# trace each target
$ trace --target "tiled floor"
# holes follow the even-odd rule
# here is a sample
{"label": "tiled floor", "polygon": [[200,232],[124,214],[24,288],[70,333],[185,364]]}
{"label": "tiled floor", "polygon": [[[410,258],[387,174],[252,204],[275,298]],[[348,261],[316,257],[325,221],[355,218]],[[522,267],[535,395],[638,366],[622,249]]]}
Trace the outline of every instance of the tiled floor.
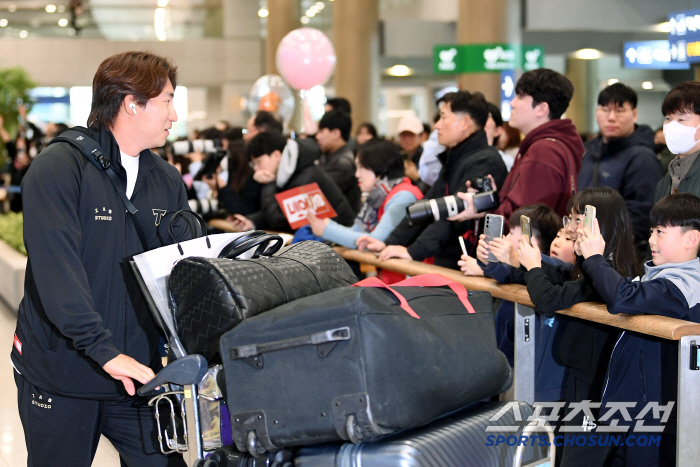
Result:
{"label": "tiled floor", "polygon": [[[13,369],[9,357],[10,350],[12,343],[16,320],[16,316],[0,299],[0,393],[5,397],[0,397],[0,467],[21,467],[26,466],[26,449],[23,432],[17,408],[16,388],[12,373]],[[106,439],[102,438],[98,447],[93,466],[98,467],[119,467],[120,463],[118,453]]]}

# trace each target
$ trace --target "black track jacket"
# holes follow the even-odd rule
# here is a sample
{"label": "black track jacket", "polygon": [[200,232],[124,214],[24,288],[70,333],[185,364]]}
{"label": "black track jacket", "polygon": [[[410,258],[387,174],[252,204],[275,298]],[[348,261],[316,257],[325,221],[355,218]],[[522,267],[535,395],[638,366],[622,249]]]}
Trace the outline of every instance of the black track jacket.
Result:
{"label": "black track jacket", "polygon": [[[35,159],[22,183],[24,206],[24,240],[28,254],[24,297],[20,305],[15,337],[11,355],[14,366],[30,383],[56,395],[102,400],[117,400],[127,395],[122,383],[109,376],[101,367],[121,352],[156,370],[160,364],[157,352],[158,332],[124,259],[143,251],[133,223],[106,173],[99,169],[76,148],[64,141],[50,145]],[[151,249],[172,243],[167,228],[174,211],[189,209],[182,178],[176,169],[146,149],[140,154],[139,171],[131,201],[138,210],[137,215]],[[102,128],[91,132],[119,176],[126,180],[117,143],[109,129]],[[176,218],[175,232],[179,240],[190,239],[188,223],[183,217]]]}

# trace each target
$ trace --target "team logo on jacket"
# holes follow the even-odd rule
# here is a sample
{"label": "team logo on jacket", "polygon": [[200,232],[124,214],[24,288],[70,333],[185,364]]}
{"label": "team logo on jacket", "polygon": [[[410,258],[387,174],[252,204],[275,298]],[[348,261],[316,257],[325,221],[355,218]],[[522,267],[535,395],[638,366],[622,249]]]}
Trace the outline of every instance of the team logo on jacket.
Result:
{"label": "team logo on jacket", "polygon": [[111,221],[112,219],[112,210],[105,207],[102,207],[101,212],[99,208],[95,208],[95,220],[100,221]]}
{"label": "team logo on jacket", "polygon": [[153,214],[155,217],[155,226],[159,226],[164,216],[167,212],[166,210],[160,209],[152,209]]}
{"label": "team logo on jacket", "polygon": [[14,347],[16,348],[20,355],[22,355],[22,344],[15,332],[14,339]]}

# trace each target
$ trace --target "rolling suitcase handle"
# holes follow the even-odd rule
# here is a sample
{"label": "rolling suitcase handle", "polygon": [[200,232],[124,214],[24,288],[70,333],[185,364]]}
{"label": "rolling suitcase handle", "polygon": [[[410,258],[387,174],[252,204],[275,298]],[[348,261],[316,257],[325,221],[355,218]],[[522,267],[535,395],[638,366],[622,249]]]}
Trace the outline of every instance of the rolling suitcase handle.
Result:
{"label": "rolling suitcase handle", "polygon": [[[408,278],[398,283],[392,284],[392,286],[418,286],[431,287],[448,286],[458,297],[469,313],[476,313],[468,298],[468,291],[460,284],[439,274],[426,274]],[[410,306],[404,297],[394,289],[375,277],[371,277],[357,283],[351,287],[374,287],[383,288],[391,292],[399,301],[400,307],[410,315],[415,318],[420,319],[420,317]]]}

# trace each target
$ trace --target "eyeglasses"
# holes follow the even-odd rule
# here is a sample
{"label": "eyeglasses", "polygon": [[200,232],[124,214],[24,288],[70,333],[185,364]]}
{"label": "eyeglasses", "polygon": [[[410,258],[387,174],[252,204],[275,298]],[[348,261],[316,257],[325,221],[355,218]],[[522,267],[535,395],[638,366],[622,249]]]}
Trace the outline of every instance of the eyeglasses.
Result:
{"label": "eyeglasses", "polygon": [[615,107],[603,106],[598,106],[596,110],[605,114],[609,114],[611,111],[616,115],[622,115],[626,113],[627,112],[633,110],[626,107],[619,106]]}
{"label": "eyeglasses", "polygon": [[582,221],[580,219],[576,219],[570,218],[567,216],[563,216],[562,221],[563,219],[563,225],[565,229],[573,222],[575,222],[575,226],[577,230]]}

